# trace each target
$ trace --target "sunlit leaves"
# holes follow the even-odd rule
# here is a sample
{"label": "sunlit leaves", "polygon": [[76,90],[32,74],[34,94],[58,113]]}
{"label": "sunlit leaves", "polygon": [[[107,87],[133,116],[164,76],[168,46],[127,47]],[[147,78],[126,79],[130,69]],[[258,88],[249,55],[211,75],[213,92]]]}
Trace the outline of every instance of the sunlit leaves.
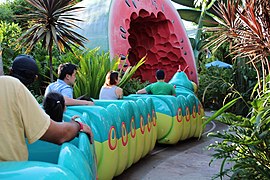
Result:
{"label": "sunlit leaves", "polygon": [[228,176],[232,179],[270,179],[270,129],[270,102],[269,98],[270,94],[268,90],[266,92],[257,98],[252,102],[252,107],[250,117],[237,116],[233,114],[229,113],[223,114],[217,121],[227,124],[228,128],[222,132],[214,132],[209,134],[209,135],[220,139],[207,147],[210,149],[214,149],[213,158],[211,163],[216,159],[223,159],[223,163],[231,163],[229,167],[222,166],[221,170],[217,176],[218,177]]}
{"label": "sunlit leaves", "polygon": [[[216,8],[219,18],[223,20],[222,26],[215,28],[208,28],[205,30],[215,32],[213,36],[208,40],[212,41],[206,46],[210,47],[214,47],[216,50],[223,42],[230,42],[231,44],[232,55],[234,55],[234,58],[249,58],[249,63],[253,65],[257,72],[257,77],[259,84],[259,88],[265,90],[266,77],[270,72],[270,66],[268,58],[270,55],[270,41],[269,43],[270,36],[269,9],[269,5],[270,5],[268,0],[256,0],[244,1],[246,2],[241,4],[239,0],[227,0],[227,3],[220,3]],[[262,84],[260,79],[263,79]]]}
{"label": "sunlit leaves", "polygon": [[32,8],[27,8],[29,13],[18,17],[21,17],[29,20],[32,26],[17,40],[21,43],[21,46],[27,48],[27,52],[31,51],[34,46],[40,41],[42,42],[42,46],[47,50],[50,56],[50,66],[51,82],[53,77],[52,74],[52,46],[55,45],[61,53],[67,50],[72,52],[72,46],[77,47],[84,47],[84,43],[88,40],[87,39],[74,31],[73,28],[78,28],[74,22],[81,20],[74,17],[74,13],[82,9],[82,7],[77,7],[73,6],[75,0],[25,0],[32,5]]}

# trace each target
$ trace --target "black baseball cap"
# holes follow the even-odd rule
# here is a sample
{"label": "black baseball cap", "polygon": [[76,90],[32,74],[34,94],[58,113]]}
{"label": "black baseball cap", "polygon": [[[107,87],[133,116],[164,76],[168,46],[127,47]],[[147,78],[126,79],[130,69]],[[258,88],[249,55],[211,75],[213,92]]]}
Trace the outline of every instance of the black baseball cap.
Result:
{"label": "black baseball cap", "polygon": [[18,55],[14,60],[12,66],[12,76],[13,76],[19,79],[23,84],[28,85],[32,83],[35,79],[38,74],[38,67],[35,60],[32,56],[24,54],[20,54],[22,55]]}

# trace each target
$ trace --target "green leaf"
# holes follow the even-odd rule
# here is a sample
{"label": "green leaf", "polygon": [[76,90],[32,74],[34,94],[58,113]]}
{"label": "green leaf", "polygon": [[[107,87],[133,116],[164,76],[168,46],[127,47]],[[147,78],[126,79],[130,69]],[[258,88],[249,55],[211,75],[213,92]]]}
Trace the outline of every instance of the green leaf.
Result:
{"label": "green leaf", "polygon": [[236,103],[240,98],[239,96],[238,98],[236,98],[229,102],[216,112],[209,118],[203,123],[203,129],[205,128],[206,124],[207,124],[218,117],[220,115]]}
{"label": "green leaf", "polygon": [[[181,18],[188,21],[195,22],[197,24],[198,24],[201,16],[201,10],[195,9],[179,9],[177,10]],[[218,26],[219,23],[212,17],[212,15],[206,12],[204,17],[203,20],[203,26],[211,27],[215,27]]]}
{"label": "green leaf", "polygon": [[[71,29],[78,26],[74,22],[82,20],[76,18],[73,13],[83,8],[81,7],[74,7],[71,5],[74,0],[63,0],[59,1],[53,0],[49,1],[37,0],[26,0],[33,8],[27,8],[28,12],[27,14],[20,16],[23,18],[31,21],[32,26],[17,40],[20,41],[21,47],[26,47],[27,51],[31,51],[34,46],[41,40],[43,46],[48,52],[50,56],[51,56],[52,52],[53,43],[55,44],[60,52],[64,52],[66,48],[66,50],[73,52],[72,47],[78,48],[78,46],[84,47],[84,43],[88,40]],[[51,77],[51,81],[53,81],[53,72],[50,72]],[[52,56],[49,60],[53,59]],[[52,65],[52,62],[49,63]]]}
{"label": "green leaf", "polygon": [[119,88],[120,87],[124,88],[125,86],[131,78],[136,71],[145,61],[146,56],[145,56],[141,59],[140,60],[136,65],[132,67],[133,66],[129,66],[127,70],[126,70],[124,75],[121,80],[119,84]]}
{"label": "green leaf", "polygon": [[195,8],[194,1],[195,0],[171,0],[176,3],[184,6],[191,7]]}

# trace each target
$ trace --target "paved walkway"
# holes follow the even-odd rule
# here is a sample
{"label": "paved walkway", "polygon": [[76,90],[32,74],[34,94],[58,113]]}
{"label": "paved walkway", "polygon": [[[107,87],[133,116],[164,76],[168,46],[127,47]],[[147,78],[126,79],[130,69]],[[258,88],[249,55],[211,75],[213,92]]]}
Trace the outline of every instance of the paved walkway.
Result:
{"label": "paved walkway", "polygon": [[[218,139],[207,137],[206,133],[205,133],[200,140],[196,139],[192,139],[181,142],[175,145],[157,145],[153,151],[148,155],[132,166],[119,176],[114,179],[117,180],[122,180],[126,179],[133,180],[165,180],[169,179],[186,180],[210,180],[213,176],[219,172],[221,161],[214,161],[209,167],[209,163],[211,159],[211,151],[207,150],[207,146],[211,143]],[[207,125],[206,130],[207,131],[211,130],[215,131],[220,130],[227,128],[225,125],[218,123],[214,123]]]}

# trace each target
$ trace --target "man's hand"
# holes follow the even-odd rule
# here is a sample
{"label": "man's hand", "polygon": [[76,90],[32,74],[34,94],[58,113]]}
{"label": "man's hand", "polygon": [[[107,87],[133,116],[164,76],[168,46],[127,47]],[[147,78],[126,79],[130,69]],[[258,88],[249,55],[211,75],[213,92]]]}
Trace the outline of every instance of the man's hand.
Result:
{"label": "man's hand", "polygon": [[94,104],[94,102],[90,101],[89,100],[87,105],[93,106]]}
{"label": "man's hand", "polygon": [[79,115],[75,115],[73,116],[72,116],[71,120],[74,121],[76,121],[74,120],[81,117]]}
{"label": "man's hand", "polygon": [[[90,127],[87,125],[81,122],[77,121],[74,120],[80,117],[78,115],[74,115],[71,119],[71,121],[73,121],[79,124],[80,128],[80,132],[83,132],[87,134],[89,138],[91,145],[94,141],[93,136],[93,134]],[[82,128],[81,126],[82,124]]]}
{"label": "man's hand", "polygon": [[88,136],[91,144],[93,144],[94,140],[93,134],[91,128],[87,125],[82,123],[83,125],[83,127],[82,132],[86,133]]}

